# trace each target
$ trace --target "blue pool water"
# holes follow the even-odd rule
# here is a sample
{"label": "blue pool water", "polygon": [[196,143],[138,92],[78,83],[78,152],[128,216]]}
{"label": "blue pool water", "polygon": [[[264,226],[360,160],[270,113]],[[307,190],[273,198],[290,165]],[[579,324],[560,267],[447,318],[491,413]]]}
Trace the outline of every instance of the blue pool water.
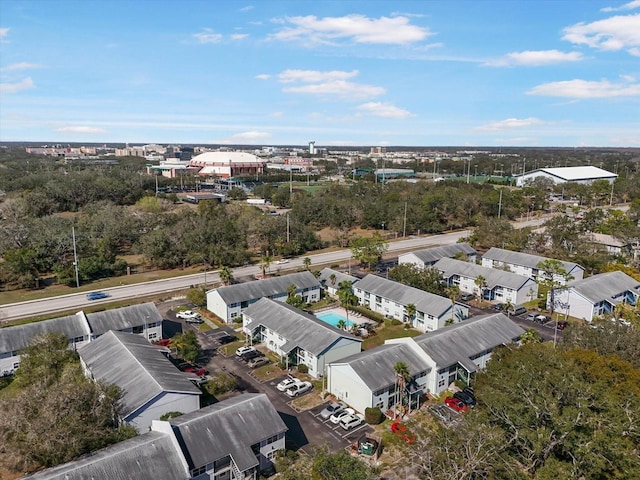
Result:
{"label": "blue pool water", "polygon": [[347,321],[347,326],[350,327],[355,323],[347,320],[346,317],[337,314],[333,312],[325,312],[317,315],[317,318],[330,325],[337,327],[338,322],[341,320]]}

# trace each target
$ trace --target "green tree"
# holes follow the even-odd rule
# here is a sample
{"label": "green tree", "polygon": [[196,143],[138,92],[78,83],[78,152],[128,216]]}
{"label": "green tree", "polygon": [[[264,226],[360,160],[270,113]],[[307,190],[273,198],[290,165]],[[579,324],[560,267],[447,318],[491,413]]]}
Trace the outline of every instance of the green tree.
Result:
{"label": "green tree", "polygon": [[172,345],[175,348],[178,355],[185,360],[189,362],[195,362],[197,359],[200,353],[201,346],[194,331],[189,331],[173,336]]}
{"label": "green tree", "polygon": [[[402,410],[404,394],[407,383],[411,381],[411,376],[409,366],[404,362],[398,362],[394,365],[395,379],[395,397],[396,407],[399,403]],[[396,419],[398,415],[398,407],[395,411]]]}
{"label": "green tree", "polygon": [[358,304],[358,297],[354,294],[352,285],[352,281],[343,280],[345,281],[340,282],[338,288],[337,295],[342,307],[345,309],[346,317],[348,321],[349,315],[349,307]]}
{"label": "green tree", "polygon": [[405,313],[409,323],[412,323],[416,314],[417,310],[415,304],[411,303],[410,303],[405,306]]}
{"label": "green tree", "polygon": [[451,285],[445,288],[445,292],[447,296],[450,300],[452,305],[451,310],[451,317],[447,321],[447,325],[451,325],[451,324],[455,323],[455,303],[458,298],[460,294],[460,290],[459,286],[455,285]]}
{"label": "green tree", "polygon": [[479,275],[475,278],[474,282],[476,286],[478,289],[478,295],[481,303],[483,302],[485,290],[487,287],[486,277]]}
{"label": "green tree", "polygon": [[348,326],[347,321],[343,320],[345,319],[342,319],[338,320],[336,327],[341,330],[345,330],[347,327]]}
{"label": "green tree", "polygon": [[228,266],[223,266],[219,269],[219,274],[220,278],[224,285],[230,285],[233,283],[234,279],[232,271]]}
{"label": "green tree", "polygon": [[262,271],[262,277],[266,279],[266,273],[270,266],[273,260],[273,257],[269,255],[263,255],[260,263],[260,267]]}
{"label": "green tree", "polygon": [[20,368],[15,373],[15,384],[24,387],[36,384],[48,387],[58,382],[69,366],[75,369],[78,363],[78,355],[76,351],[68,348],[69,341],[64,335],[51,333],[37,336],[32,339],[29,345],[24,351],[21,356]]}
{"label": "green tree", "polygon": [[187,292],[187,300],[191,303],[197,306],[202,307],[206,306],[207,301],[206,294],[206,290],[201,287],[192,287]]}
{"label": "green tree", "polygon": [[351,248],[353,257],[362,263],[366,264],[369,269],[371,268],[371,264],[379,261],[388,248],[388,244],[377,232],[371,237],[360,237],[353,240]]}
{"label": "green tree", "polygon": [[445,284],[442,275],[439,270],[431,267],[427,268],[421,268],[413,264],[400,264],[389,270],[389,278],[395,281],[438,295],[444,295],[445,291]]}
{"label": "green tree", "polygon": [[305,257],[303,260],[303,264],[306,270],[308,271],[310,267],[311,263],[311,259],[309,257]]}
{"label": "green tree", "polygon": [[305,303],[301,295],[297,294],[298,287],[294,284],[291,284],[287,290],[287,294],[288,292],[286,303],[294,307],[299,308],[304,308]]}
{"label": "green tree", "polygon": [[337,453],[331,453],[325,448],[316,451],[313,461],[312,471],[315,478],[325,480],[374,480],[379,477],[372,472],[370,467],[358,459],[350,455],[344,450]]}

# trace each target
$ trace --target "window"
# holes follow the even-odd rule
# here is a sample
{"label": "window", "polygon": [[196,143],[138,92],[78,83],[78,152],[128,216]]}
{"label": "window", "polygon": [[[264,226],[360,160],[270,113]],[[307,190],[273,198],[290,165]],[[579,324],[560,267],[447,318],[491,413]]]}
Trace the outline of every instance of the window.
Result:
{"label": "window", "polygon": [[439,380],[438,384],[438,388],[441,388],[445,386],[446,380],[443,378]]}
{"label": "window", "polygon": [[136,326],[132,328],[132,333],[136,334],[140,334],[143,333],[144,329],[144,327],[142,326]]}
{"label": "window", "polygon": [[20,363],[19,362],[15,362],[14,364],[13,362],[13,368],[15,369],[19,368]]}
{"label": "window", "polygon": [[158,336],[157,333],[151,333],[148,335],[148,339],[151,340],[157,339]]}

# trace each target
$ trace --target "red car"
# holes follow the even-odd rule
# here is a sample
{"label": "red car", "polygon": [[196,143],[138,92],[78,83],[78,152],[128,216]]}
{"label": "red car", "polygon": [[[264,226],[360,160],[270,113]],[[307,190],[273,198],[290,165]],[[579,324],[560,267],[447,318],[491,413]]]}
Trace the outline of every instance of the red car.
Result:
{"label": "red car", "polygon": [[204,376],[208,374],[209,372],[204,368],[192,367],[190,367],[183,370],[188,373],[192,373],[198,376]]}
{"label": "red car", "polygon": [[165,347],[169,347],[171,345],[172,341],[171,339],[162,339],[158,341],[153,344],[163,346]]}
{"label": "red car", "polygon": [[455,411],[460,412],[467,411],[469,407],[463,402],[459,399],[454,397],[446,397],[445,400],[445,404]]}

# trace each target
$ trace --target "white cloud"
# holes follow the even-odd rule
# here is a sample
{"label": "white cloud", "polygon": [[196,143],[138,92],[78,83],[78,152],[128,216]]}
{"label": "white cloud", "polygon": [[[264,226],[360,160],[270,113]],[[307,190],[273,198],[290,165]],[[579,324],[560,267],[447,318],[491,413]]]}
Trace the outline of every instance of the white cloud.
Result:
{"label": "white cloud", "polygon": [[199,43],[204,44],[219,43],[222,39],[222,34],[215,33],[210,29],[206,28],[204,31],[193,35],[193,37],[197,39]]}
{"label": "white cloud", "polygon": [[235,41],[244,39],[250,36],[248,35],[250,34],[232,34],[230,38]]}
{"label": "white cloud", "polygon": [[15,71],[20,70],[33,69],[42,68],[42,65],[32,63],[24,62],[19,62],[21,63],[12,64],[2,68],[3,71]]}
{"label": "white cloud", "polygon": [[254,7],[253,5],[250,5],[243,7],[239,9],[239,12],[247,12],[254,9]]}
{"label": "white cloud", "polygon": [[379,44],[408,44],[421,41],[433,34],[426,28],[410,24],[410,20],[406,16],[371,18],[361,15],[354,14],[341,17],[329,17],[319,18],[313,15],[307,16],[286,17],[281,19],[275,19],[278,24],[289,25],[270,37],[277,40],[288,41],[296,41],[300,40],[314,44],[329,43],[345,39],[351,40],[356,43]]}
{"label": "white cloud", "polygon": [[16,83],[0,83],[0,93],[10,94],[18,92],[22,90],[29,89],[36,87],[33,81],[29,76],[21,81]]}
{"label": "white cloud", "polygon": [[631,10],[636,8],[640,8],[640,0],[633,0],[629,2],[618,7],[605,7],[600,10],[603,12],[609,12],[620,11]]}
{"label": "white cloud", "polygon": [[284,115],[284,113],[279,111],[275,111],[277,112],[272,112],[269,116],[269,117],[274,118],[282,118]]}
{"label": "white cloud", "polygon": [[257,79],[263,80],[267,80],[271,78],[271,75],[267,74],[260,74],[255,77]]}
{"label": "white cloud", "polygon": [[640,56],[640,13],[635,15],[615,16],[606,19],[593,22],[588,24],[580,23],[565,28],[563,39],[575,44],[584,44],[590,47],[605,51],[613,51],[626,50],[631,54],[635,56]]}
{"label": "white cloud", "polygon": [[414,116],[416,115],[408,111],[400,108],[388,103],[374,102],[368,102],[357,107],[358,110],[366,112],[373,116],[388,118],[392,118],[401,119]]}
{"label": "white cloud", "polygon": [[531,117],[522,119],[514,118],[509,118],[504,120],[492,122],[474,128],[474,130],[483,131],[497,131],[534,126],[544,125],[547,123],[535,117]]}
{"label": "white cloud", "polygon": [[555,50],[528,51],[508,53],[505,57],[499,59],[486,62],[484,66],[510,66],[514,65],[531,66],[536,66],[549,65],[567,62],[573,62],[583,60],[583,55],[579,52],[563,52]]}
{"label": "white cloud", "polygon": [[67,127],[63,127],[56,129],[57,132],[64,133],[69,133],[90,134],[98,134],[107,133],[107,130],[100,128],[96,127],[82,126],[69,126]]}
{"label": "white cloud", "polygon": [[0,43],[2,43],[6,41],[5,39],[8,35],[10,30],[9,28],[0,28]]}
{"label": "white cloud", "polygon": [[230,144],[256,144],[263,143],[262,140],[271,138],[271,134],[266,132],[252,131],[248,131],[246,132],[238,133],[231,136],[215,142],[213,143]]}
{"label": "white cloud", "polygon": [[337,80],[324,83],[308,85],[296,87],[290,87],[283,90],[284,92],[293,93],[303,93],[317,95],[335,95],[347,99],[354,99],[354,100],[378,96],[387,92],[384,88],[370,85],[358,84],[341,80]]}
{"label": "white cloud", "polygon": [[345,80],[357,76],[359,72],[356,69],[350,72],[342,71],[325,71],[301,70],[289,69],[282,72],[278,76],[278,80],[282,83],[289,83],[298,81],[307,83],[318,82],[326,82],[340,80]]}
{"label": "white cloud", "polygon": [[573,80],[546,83],[536,86],[527,92],[528,95],[536,95],[579,99],[621,97],[628,96],[640,96],[640,83],[615,84],[606,80],[598,81],[589,81],[578,79]]}

